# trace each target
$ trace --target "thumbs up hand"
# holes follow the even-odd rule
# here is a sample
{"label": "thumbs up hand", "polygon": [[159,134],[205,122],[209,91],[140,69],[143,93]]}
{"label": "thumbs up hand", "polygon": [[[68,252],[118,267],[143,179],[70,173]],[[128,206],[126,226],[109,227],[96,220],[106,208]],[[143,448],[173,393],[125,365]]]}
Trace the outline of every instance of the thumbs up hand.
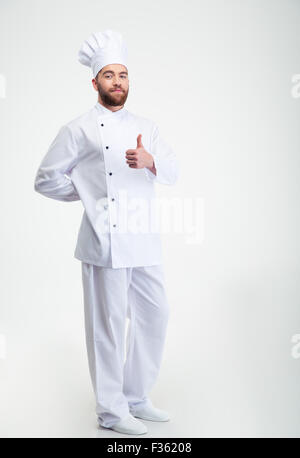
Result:
{"label": "thumbs up hand", "polygon": [[125,155],[127,164],[131,168],[142,168],[146,167],[150,169],[153,169],[154,165],[154,160],[152,155],[146,151],[142,143],[142,134],[139,134],[137,138],[137,144],[136,149],[129,149],[127,150]]}

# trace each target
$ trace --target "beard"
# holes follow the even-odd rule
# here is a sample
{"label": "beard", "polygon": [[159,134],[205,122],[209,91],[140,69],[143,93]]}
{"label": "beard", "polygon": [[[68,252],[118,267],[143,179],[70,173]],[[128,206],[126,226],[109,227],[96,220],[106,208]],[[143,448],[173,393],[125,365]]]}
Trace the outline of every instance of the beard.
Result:
{"label": "beard", "polygon": [[102,101],[106,104],[112,106],[117,106],[124,105],[127,99],[129,90],[128,89],[126,93],[123,89],[120,89],[124,92],[112,92],[113,90],[108,91],[104,90],[98,82],[97,83],[97,89]]}

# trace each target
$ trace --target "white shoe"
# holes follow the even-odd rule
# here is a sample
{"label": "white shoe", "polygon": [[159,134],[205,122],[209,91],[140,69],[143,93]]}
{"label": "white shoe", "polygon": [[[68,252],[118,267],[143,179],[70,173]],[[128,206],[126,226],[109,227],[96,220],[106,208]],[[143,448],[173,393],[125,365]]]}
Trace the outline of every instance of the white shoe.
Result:
{"label": "white shoe", "polygon": [[114,424],[109,428],[107,429],[111,429],[117,432],[127,434],[137,434],[135,435],[144,434],[148,432],[147,426],[138,420],[135,419],[132,414],[129,414],[128,416],[118,422]]}
{"label": "white shoe", "polygon": [[131,412],[134,417],[137,417],[145,420],[158,421],[169,421],[170,419],[169,413],[163,410],[162,410],[150,405],[148,405],[136,410],[132,409]]}

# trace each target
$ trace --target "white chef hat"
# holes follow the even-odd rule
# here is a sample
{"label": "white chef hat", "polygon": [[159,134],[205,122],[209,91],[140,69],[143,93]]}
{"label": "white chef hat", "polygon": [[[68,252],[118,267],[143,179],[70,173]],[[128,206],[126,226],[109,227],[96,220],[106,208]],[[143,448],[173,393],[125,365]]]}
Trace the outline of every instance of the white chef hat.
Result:
{"label": "white chef hat", "polygon": [[78,58],[79,62],[92,68],[94,78],[104,66],[115,63],[123,65],[127,67],[128,53],[127,47],[120,33],[112,29],[108,29],[103,32],[92,33],[87,40],[84,41],[78,53]]}

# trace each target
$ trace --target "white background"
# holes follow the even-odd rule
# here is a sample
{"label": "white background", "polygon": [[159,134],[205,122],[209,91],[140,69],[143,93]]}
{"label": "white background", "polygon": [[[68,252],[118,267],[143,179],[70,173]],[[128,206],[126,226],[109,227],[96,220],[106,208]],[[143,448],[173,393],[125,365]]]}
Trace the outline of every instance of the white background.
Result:
{"label": "white background", "polygon": [[128,45],[130,92],[125,106],[129,111],[153,119],[180,159],[181,177],[175,186],[156,185],[160,197],[203,198],[205,235],[201,244],[187,244],[187,234],[163,234],[166,282],[171,312],[164,358],[159,379],[151,394],[154,405],[169,411],[172,418],[168,423],[147,422],[150,437],[223,437],[300,436],[300,359],[291,338],[300,333],[299,194],[300,187],[299,132],[300,99],[292,95],[292,76],[300,73],[300,0],[179,0],[148,1],[40,0],[0,0],[1,96],[0,101],[1,217],[0,378],[0,436],[8,437],[121,437],[118,433],[97,429],[93,392],[89,376],[84,334],[83,299],[80,264],[73,256],[83,208],[81,202],[64,203],[40,196],[33,188],[36,171],[51,142],[61,126],[92,107],[98,99],[92,85],[92,71],[77,61],[77,52],[83,41],[93,32],[114,28],[122,33]]}

